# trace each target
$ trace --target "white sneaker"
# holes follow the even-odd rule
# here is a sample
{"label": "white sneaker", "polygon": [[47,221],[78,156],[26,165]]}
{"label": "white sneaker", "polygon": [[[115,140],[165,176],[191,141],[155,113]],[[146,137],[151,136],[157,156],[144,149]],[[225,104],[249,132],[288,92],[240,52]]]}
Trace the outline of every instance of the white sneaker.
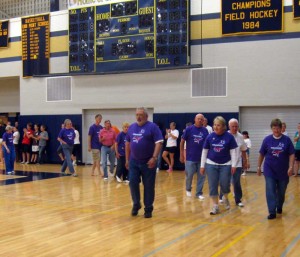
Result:
{"label": "white sneaker", "polygon": [[241,202],[240,201],[237,205],[240,207],[244,207],[244,204]]}
{"label": "white sneaker", "polygon": [[117,175],[116,178],[117,182],[122,183],[122,181]]}
{"label": "white sneaker", "polygon": [[216,205],[214,205],[211,210],[210,213],[210,215],[215,215],[219,213],[219,207]]}
{"label": "white sneaker", "polygon": [[223,198],[224,206],[225,204],[225,209],[229,210],[230,208],[230,204],[228,199]]}
{"label": "white sneaker", "polygon": [[129,183],[131,181],[127,180],[122,181],[125,183]]}
{"label": "white sneaker", "polygon": [[200,195],[196,197],[199,198],[197,199],[203,200],[206,198],[202,195]]}
{"label": "white sneaker", "polygon": [[219,199],[219,203],[222,204],[223,204],[223,200],[221,199]]}
{"label": "white sneaker", "polygon": [[186,196],[188,197],[192,197],[192,193],[190,191],[186,191]]}
{"label": "white sneaker", "polygon": [[29,162],[25,162],[25,164],[29,164]]}
{"label": "white sneaker", "polygon": [[160,169],[158,167],[156,170],[156,173],[159,173]]}
{"label": "white sneaker", "polygon": [[25,161],[22,161],[21,164],[25,164]]}
{"label": "white sneaker", "polygon": [[240,175],[245,176],[246,176],[246,172],[244,172]]}
{"label": "white sneaker", "polygon": [[7,172],[7,175],[11,175],[13,173],[11,172]]}
{"label": "white sneaker", "polygon": [[72,166],[77,166],[76,161],[75,159],[72,164],[74,165]]}
{"label": "white sneaker", "polygon": [[106,177],[102,178],[106,181],[109,179]]}

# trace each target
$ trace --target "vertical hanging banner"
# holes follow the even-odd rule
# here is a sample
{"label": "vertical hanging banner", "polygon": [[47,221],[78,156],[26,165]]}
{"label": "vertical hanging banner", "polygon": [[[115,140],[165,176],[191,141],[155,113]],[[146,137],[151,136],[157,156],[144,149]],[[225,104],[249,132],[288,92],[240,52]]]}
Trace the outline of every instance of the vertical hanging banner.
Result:
{"label": "vertical hanging banner", "polygon": [[226,35],[260,33],[283,32],[283,0],[221,0],[222,6],[222,35]]}
{"label": "vertical hanging banner", "polygon": [[8,46],[8,33],[9,25],[9,21],[0,21],[0,48],[4,48]]}
{"label": "vertical hanging banner", "polygon": [[300,0],[293,0],[294,2],[293,6],[294,18],[296,19],[300,19]]}
{"label": "vertical hanging banner", "polygon": [[50,46],[50,23],[49,14],[44,14],[46,15],[41,15],[22,18],[22,50],[23,72],[23,77],[29,77],[35,75],[42,75],[49,74],[49,68]]}

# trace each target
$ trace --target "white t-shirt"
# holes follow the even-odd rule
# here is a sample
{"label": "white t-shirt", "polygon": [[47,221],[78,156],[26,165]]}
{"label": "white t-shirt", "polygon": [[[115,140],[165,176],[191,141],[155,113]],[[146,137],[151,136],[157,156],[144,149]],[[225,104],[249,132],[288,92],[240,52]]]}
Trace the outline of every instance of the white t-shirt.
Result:
{"label": "white t-shirt", "polygon": [[19,143],[20,135],[19,131],[15,131],[13,134],[13,144],[18,144]]}
{"label": "white t-shirt", "polygon": [[209,125],[208,124],[205,128],[207,129],[209,134],[211,134],[213,131],[212,127]]}
{"label": "white t-shirt", "polygon": [[175,139],[170,136],[169,138],[168,136],[166,147],[176,147],[177,145],[177,139],[179,135],[179,131],[175,129],[173,130],[171,130],[170,134],[171,134],[177,138]]}
{"label": "white t-shirt", "polygon": [[246,144],[248,149],[251,149],[252,146],[251,141],[249,138],[248,138],[244,139],[244,140]]}
{"label": "white t-shirt", "polygon": [[80,137],[79,132],[76,130],[74,130],[75,133],[74,144],[80,144],[80,138],[79,140]]}
{"label": "white t-shirt", "polygon": [[[232,134],[234,137],[238,146],[238,148],[236,148],[238,161],[237,162],[237,167],[242,167],[242,151],[246,151],[247,150],[247,146],[244,139],[242,134],[238,132],[236,133],[238,134]],[[231,132],[229,131],[228,131],[229,133]]]}

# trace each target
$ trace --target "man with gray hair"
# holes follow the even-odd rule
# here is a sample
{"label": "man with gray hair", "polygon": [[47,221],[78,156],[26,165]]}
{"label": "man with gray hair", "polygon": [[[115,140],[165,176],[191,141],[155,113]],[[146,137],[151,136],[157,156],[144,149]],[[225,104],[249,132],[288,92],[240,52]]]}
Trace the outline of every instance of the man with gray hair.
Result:
{"label": "man with gray hair", "polygon": [[131,213],[132,216],[137,216],[138,212],[141,207],[140,198],[140,183],[142,179],[144,187],[144,200],[145,210],[144,217],[147,218],[152,218],[153,205],[155,194],[156,163],[162,146],[163,138],[162,134],[157,125],[149,121],[148,120],[148,114],[145,108],[141,107],[136,109],[136,123],[134,123],[130,126],[126,135],[125,149],[126,163],[126,168],[129,169],[129,183],[133,205]]}
{"label": "man with gray hair", "polygon": [[242,190],[240,180],[242,172],[242,168],[246,169],[246,154],[247,146],[245,142],[242,134],[238,132],[239,128],[239,123],[237,119],[231,118],[228,123],[229,125],[229,133],[233,135],[235,139],[238,146],[238,148],[236,148],[238,161],[237,164],[236,171],[232,176],[232,182],[234,190],[234,194],[236,205],[240,207],[243,207],[244,205],[241,200],[242,200]]}

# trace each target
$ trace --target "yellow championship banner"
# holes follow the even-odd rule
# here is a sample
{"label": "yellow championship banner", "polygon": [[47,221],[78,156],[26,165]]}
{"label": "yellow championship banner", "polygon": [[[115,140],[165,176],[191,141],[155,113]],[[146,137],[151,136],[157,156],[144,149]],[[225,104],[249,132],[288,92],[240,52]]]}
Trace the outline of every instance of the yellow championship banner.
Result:
{"label": "yellow championship banner", "polygon": [[221,0],[222,8],[222,35],[247,34],[277,32],[283,32],[283,1],[281,0]]}
{"label": "yellow championship banner", "polygon": [[8,45],[8,33],[9,25],[9,21],[0,21],[0,48],[6,48]]}

